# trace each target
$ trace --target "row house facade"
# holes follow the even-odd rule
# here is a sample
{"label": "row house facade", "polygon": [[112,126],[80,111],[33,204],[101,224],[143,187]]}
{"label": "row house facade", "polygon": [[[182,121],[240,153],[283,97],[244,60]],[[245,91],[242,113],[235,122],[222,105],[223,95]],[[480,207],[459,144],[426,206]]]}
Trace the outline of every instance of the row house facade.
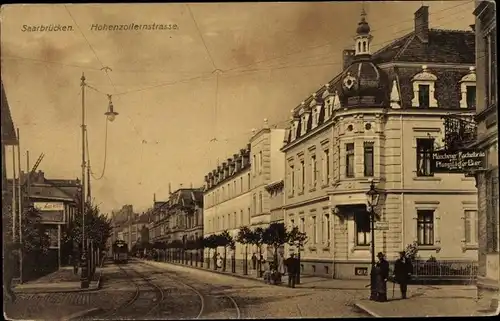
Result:
{"label": "row house facade", "polygon": [[[283,150],[286,155],[284,220],[289,227],[297,226],[308,235],[308,241],[301,251],[302,264],[301,268],[304,273],[322,275],[338,278],[365,278],[370,265],[371,255],[371,233],[375,232],[375,252],[385,252],[389,260],[393,260],[409,243],[418,242],[420,258],[427,259],[432,256],[440,260],[477,260],[477,195],[473,178],[460,174],[435,174],[431,165],[431,153],[442,145],[444,132],[444,118],[454,113],[462,117],[472,116],[475,108],[475,75],[474,32],[430,29],[428,7],[422,6],[415,14],[415,30],[372,54],[370,46],[373,38],[364,11],[354,37],[355,50],[344,50],[344,70],[294,109]],[[384,221],[388,229],[371,231],[366,196],[371,180],[382,194],[375,210],[378,221]]]}
{"label": "row house facade", "polygon": [[476,179],[478,190],[478,205],[479,257],[479,268],[477,282],[479,304],[485,308],[492,308],[498,311],[500,295],[500,250],[499,237],[500,231],[499,227],[498,178],[498,142],[497,105],[498,101],[497,62],[496,4],[491,1],[476,1],[475,16],[477,81],[476,114],[476,120],[478,128],[474,148],[479,149],[486,152],[486,165],[485,170],[476,173]]}
{"label": "row house facade", "polygon": [[[205,176],[204,205],[204,238],[214,234],[218,234],[227,229],[233,237],[236,237],[240,226],[249,226],[251,223],[252,212],[251,203],[251,162],[250,164],[251,155],[250,144],[248,144],[245,149],[241,149],[238,154],[234,154],[232,158],[221,164]],[[242,262],[245,252],[245,248],[240,244],[236,242],[235,255],[237,262]],[[206,249],[204,256],[208,257],[209,253]]]}
{"label": "row house facade", "polygon": [[[284,154],[280,150],[283,143],[285,130],[276,128],[271,129],[265,119],[264,126],[259,131],[255,130],[246,149],[242,149],[239,154],[235,155],[205,177],[206,187],[204,195],[206,201],[205,216],[205,236],[227,230],[235,239],[241,226],[247,226],[253,229],[258,227],[267,228],[275,215],[278,220],[283,220],[283,212],[278,211],[282,205],[280,197],[276,197],[275,190],[279,191],[279,182],[283,180],[284,174]],[[245,254],[245,249],[241,244],[236,244],[235,255],[237,261],[242,260]],[[250,249],[250,252],[256,252],[258,249]]]}
{"label": "row house facade", "polygon": [[149,237],[151,243],[160,242],[170,243],[175,240],[184,242],[188,241],[193,241],[203,236],[203,188],[180,188],[169,195],[168,201],[155,201],[153,209],[150,211],[151,221],[149,224]]}

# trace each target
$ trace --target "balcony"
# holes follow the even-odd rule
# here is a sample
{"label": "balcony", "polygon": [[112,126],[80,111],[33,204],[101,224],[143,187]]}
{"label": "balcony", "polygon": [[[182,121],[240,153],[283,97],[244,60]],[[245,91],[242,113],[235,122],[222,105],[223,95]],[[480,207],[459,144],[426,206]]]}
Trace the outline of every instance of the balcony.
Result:
{"label": "balcony", "polygon": [[444,149],[448,151],[457,151],[465,149],[470,146],[476,141],[477,133],[477,126],[472,115],[471,116],[461,115],[449,115],[444,117],[444,135],[445,133],[444,142]]}

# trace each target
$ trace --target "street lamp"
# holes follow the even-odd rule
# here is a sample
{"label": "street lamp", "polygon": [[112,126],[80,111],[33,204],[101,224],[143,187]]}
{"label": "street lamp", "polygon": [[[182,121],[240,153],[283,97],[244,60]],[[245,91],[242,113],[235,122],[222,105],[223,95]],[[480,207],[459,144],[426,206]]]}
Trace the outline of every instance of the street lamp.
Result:
{"label": "street lamp", "polygon": [[371,280],[370,284],[371,292],[370,300],[375,300],[375,274],[374,276],[375,258],[375,216],[374,207],[376,207],[379,201],[380,194],[375,188],[373,180],[371,180],[370,185],[370,189],[366,193],[368,209],[370,213],[371,227],[371,263],[372,267],[371,272]]}
{"label": "street lamp", "polygon": [[109,101],[108,107],[108,111],[105,114],[110,122],[113,122],[118,114],[118,113],[113,110],[113,104],[111,100],[111,95],[107,94]]}
{"label": "street lamp", "polygon": [[[82,98],[82,122],[81,126],[82,134],[82,165],[81,163],[82,170],[81,193],[81,200],[82,224],[82,243],[81,263],[81,288],[84,289],[89,287],[89,276],[87,251],[87,247],[85,241],[85,216],[86,208],[85,187],[86,153],[86,134],[85,111],[85,86],[86,88],[85,77],[82,72],[81,82]],[[113,109],[113,105],[111,99],[111,95],[107,95],[109,100],[108,110],[105,114],[110,122],[112,122],[118,114]]]}

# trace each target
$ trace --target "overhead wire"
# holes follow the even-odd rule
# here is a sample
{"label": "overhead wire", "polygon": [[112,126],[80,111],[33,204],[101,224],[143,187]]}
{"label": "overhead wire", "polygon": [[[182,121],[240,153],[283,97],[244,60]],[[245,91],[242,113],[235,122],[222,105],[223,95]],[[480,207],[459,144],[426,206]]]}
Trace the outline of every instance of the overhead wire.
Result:
{"label": "overhead wire", "polygon": [[[114,96],[121,96],[130,93],[140,92],[152,89],[188,82],[194,80],[208,78],[213,74],[213,71],[202,74],[198,76],[174,81],[160,82],[158,84],[142,88],[123,91],[114,94]],[[289,65],[266,68],[262,68],[239,71],[237,74],[252,72],[275,70],[294,68],[301,68],[334,65],[340,65],[342,62],[332,62],[330,63],[294,65]],[[300,51],[288,53],[282,56],[262,60],[243,66],[222,70],[218,69],[220,74],[224,74],[230,72],[253,65],[268,61],[280,59],[303,51],[320,47],[325,47],[334,43],[330,42],[327,44],[316,46],[301,48]],[[101,71],[104,67],[100,69],[88,67],[41,60],[29,58],[9,56],[5,56],[5,58],[11,58],[36,61],[38,62],[59,64],[65,66],[76,67],[84,69],[97,70]],[[433,13],[428,14],[433,15],[455,8],[471,3],[472,1],[451,6]],[[412,19],[407,19],[398,22],[375,30],[379,31],[383,29],[398,25],[406,21],[412,21]],[[304,58],[301,60],[308,59],[320,58],[330,53],[326,53],[320,55]],[[393,39],[373,45],[384,45],[382,44],[393,42]],[[413,28],[409,28],[398,31],[398,33],[413,30]],[[95,51],[90,44],[85,36],[84,36],[95,55],[96,55]],[[439,18],[436,20],[440,20],[451,17],[450,16]],[[110,81],[111,79],[106,69],[105,71]],[[138,70],[134,72],[151,72]],[[207,48],[207,53],[211,57],[210,53]],[[206,44],[204,44],[206,49]],[[204,42],[203,37],[202,40]]]}
{"label": "overhead wire", "polygon": [[[110,83],[113,88],[115,93],[117,92],[116,88],[110,75],[109,74],[108,70],[112,70],[109,67],[104,65],[86,36],[73,16],[70,11],[66,4],[64,6],[67,12],[85,40],[87,44],[93,53],[95,57],[101,66],[101,71],[102,69],[105,73]],[[140,136],[140,135],[134,123],[130,117],[130,116],[126,115],[133,127],[137,135]]]}
{"label": "overhead wire", "polygon": [[[286,119],[281,120],[271,124],[269,124],[269,127],[274,127],[276,128],[281,126],[282,125],[287,124],[290,122],[290,118],[286,118]],[[235,140],[242,136],[237,135],[239,136],[232,136],[231,138],[223,140],[223,141],[227,143],[227,142]],[[394,40],[394,39],[378,44],[380,45],[384,43],[389,43],[397,41],[398,39]],[[454,15],[450,16],[449,16],[438,19],[436,20],[441,20],[445,18],[454,18]],[[450,51],[448,52],[442,48],[439,50],[449,53],[455,53],[454,51]],[[442,23],[441,25],[437,25],[434,29],[441,27],[443,27]],[[336,64],[341,64],[344,62],[340,62],[336,63],[332,63],[331,65]],[[410,29],[405,29],[405,31],[412,30],[414,29],[412,28]],[[248,134],[247,132],[243,132],[242,134]],[[405,36],[398,38],[400,39],[404,37]],[[322,65],[324,64],[320,64],[318,65]],[[458,14],[457,12],[455,15]],[[379,49],[382,50],[383,48]]]}
{"label": "overhead wire", "polygon": [[[107,160],[107,155],[108,135],[108,122],[109,122],[106,118],[105,125],[104,146],[104,153],[103,168],[100,175],[97,176],[95,173],[90,170],[91,175],[94,180],[101,180],[104,176],[106,168]],[[90,168],[90,154],[88,144],[88,129],[86,129],[86,143],[88,163],[88,167]]]}
{"label": "overhead wire", "polygon": [[[269,61],[281,59],[289,56],[304,52],[304,51],[334,45],[336,41],[340,40],[340,37],[339,37],[325,44],[311,46],[307,47],[303,47],[295,51],[276,57],[269,58],[256,61],[246,65],[223,70],[223,72],[228,72],[233,71]],[[445,11],[462,6],[472,3],[475,0],[471,0],[471,1],[452,6],[446,8],[433,13],[429,13],[429,16],[444,12]],[[409,21],[413,21],[413,19],[406,19],[398,22],[391,25],[382,27],[378,29],[373,29],[372,32],[377,31],[391,27],[400,25],[401,23]]]}
{"label": "overhead wire", "polygon": [[195,26],[208,56],[211,62],[213,69],[212,73],[215,73],[216,90],[215,92],[214,115],[214,137],[209,141],[212,142],[217,141],[217,113],[218,105],[219,83],[219,75],[220,69],[218,69],[207,45],[200,29],[197,21],[193,13],[189,4],[186,4],[186,6]]}

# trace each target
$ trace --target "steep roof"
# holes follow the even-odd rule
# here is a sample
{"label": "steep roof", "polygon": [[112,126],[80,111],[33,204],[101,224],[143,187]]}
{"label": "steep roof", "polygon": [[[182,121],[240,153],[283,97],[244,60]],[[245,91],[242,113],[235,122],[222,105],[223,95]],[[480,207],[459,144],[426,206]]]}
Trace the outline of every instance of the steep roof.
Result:
{"label": "steep roof", "polygon": [[463,64],[470,63],[475,61],[475,34],[471,31],[455,30],[433,29],[429,29],[429,39],[427,43],[423,43],[418,37],[416,37],[414,32],[409,33],[398,39],[376,52],[372,57],[372,61],[378,64],[386,62],[405,62],[448,63]]}
{"label": "steep roof", "polygon": [[1,100],[1,135],[2,143],[6,145],[17,145],[17,137],[11,115],[10,109],[4,87],[3,83],[0,79],[1,85],[1,92],[0,96]]}
{"label": "steep roof", "polygon": [[[473,31],[457,30],[428,29],[427,42],[423,42],[420,37],[417,37],[414,31],[396,39],[373,54],[370,60],[382,70],[387,77],[388,88],[379,88],[381,97],[385,96],[389,97],[392,89],[392,85],[395,80],[400,98],[401,109],[412,108],[413,91],[412,78],[422,71],[422,65],[435,64],[429,67],[429,71],[436,77],[434,96],[437,100],[439,109],[451,109],[465,111],[474,111],[474,106],[466,108],[460,108],[461,93],[460,80],[469,73],[469,67],[475,66],[475,35]],[[342,81],[348,77],[348,72],[355,62],[355,60],[349,64],[329,82],[328,92],[332,93],[336,91],[340,94],[339,100],[343,108],[349,108],[348,97],[342,91]],[[294,109],[294,116],[297,117],[302,106],[308,106],[315,98],[311,95]],[[321,97],[326,90],[326,86],[321,86],[316,92],[316,97]],[[300,137],[300,129],[302,120],[299,116],[295,136]],[[289,142],[292,134],[289,129],[284,143]],[[323,123],[323,108],[321,108],[319,124]],[[311,117],[308,118],[307,131],[311,130]],[[388,101],[381,107],[390,108]],[[449,69],[447,65],[456,65]]]}

